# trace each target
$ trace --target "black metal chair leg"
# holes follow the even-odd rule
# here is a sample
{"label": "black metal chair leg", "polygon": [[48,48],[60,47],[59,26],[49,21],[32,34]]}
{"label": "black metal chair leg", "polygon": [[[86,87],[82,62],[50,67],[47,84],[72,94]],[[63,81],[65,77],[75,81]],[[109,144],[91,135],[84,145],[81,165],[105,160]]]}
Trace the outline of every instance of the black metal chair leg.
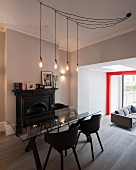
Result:
{"label": "black metal chair leg", "polygon": [[45,169],[47,165],[48,161],[52,148],[52,146],[50,146],[48,151],[47,158],[46,158],[43,170],[45,170]]}
{"label": "black metal chair leg", "polygon": [[81,170],[80,164],[78,158],[74,147],[72,147],[76,161],[78,166],[79,170]]}
{"label": "black metal chair leg", "polygon": [[78,134],[77,139],[75,146],[76,149],[76,147],[81,133],[81,130]]}
{"label": "black metal chair leg", "polygon": [[88,139],[90,140],[91,147],[92,157],[93,162],[94,160],[94,155],[93,146],[92,139],[91,135],[88,135]]}
{"label": "black metal chair leg", "polygon": [[61,157],[61,170],[65,169],[64,168],[63,161],[63,152],[60,153]]}
{"label": "black metal chair leg", "polygon": [[96,132],[97,137],[101,147],[103,153],[104,150],[99,136],[98,132]]}
{"label": "black metal chair leg", "polygon": [[90,138],[89,140],[88,135],[86,135],[87,141],[88,142],[90,142]]}

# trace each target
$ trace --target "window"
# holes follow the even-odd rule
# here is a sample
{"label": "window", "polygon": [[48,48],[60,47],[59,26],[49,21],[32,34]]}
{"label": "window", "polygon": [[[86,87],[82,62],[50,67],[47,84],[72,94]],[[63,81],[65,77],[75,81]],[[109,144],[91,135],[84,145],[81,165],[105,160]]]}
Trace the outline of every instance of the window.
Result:
{"label": "window", "polygon": [[123,106],[126,106],[130,104],[136,104],[136,75],[123,75],[123,84],[122,82],[123,86]]}

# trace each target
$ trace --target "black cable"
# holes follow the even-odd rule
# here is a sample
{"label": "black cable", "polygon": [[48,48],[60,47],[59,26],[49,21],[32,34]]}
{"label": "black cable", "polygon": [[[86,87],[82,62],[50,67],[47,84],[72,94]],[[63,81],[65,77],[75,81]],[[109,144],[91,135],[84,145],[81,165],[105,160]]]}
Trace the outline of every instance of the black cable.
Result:
{"label": "black cable", "polygon": [[[80,18],[88,19],[97,21],[95,20],[112,20],[119,19],[121,18],[117,18],[113,19],[114,18],[108,19],[102,19],[98,18],[98,19],[88,17],[80,16],[75,14],[69,13],[59,10],[56,9],[52,7],[41,2],[43,4],[41,5],[43,5],[51,9],[56,11],[57,12],[58,12],[72,16]],[[39,0],[38,1],[40,2]],[[130,17],[130,16],[129,15],[129,17]]]}
{"label": "black cable", "polygon": [[103,19],[97,18],[98,19],[94,18],[86,17],[77,15],[70,13],[65,12],[60,10],[58,10],[50,6],[45,4],[46,3],[41,2],[41,0],[36,0],[41,4],[46,7],[51,9],[55,11],[55,13],[57,13],[62,16],[67,18],[71,21],[76,22],[74,23],[79,23],[78,26],[90,29],[104,28],[109,27],[116,25],[121,22],[122,22],[130,17],[131,17],[131,13],[126,14],[126,16],[121,18],[113,18],[107,19],[109,18],[105,19],[107,18]]}
{"label": "black cable", "polygon": [[67,19],[67,65],[68,63],[68,17]]}
{"label": "black cable", "polygon": [[55,12],[55,63],[56,61],[56,10]]}
{"label": "black cable", "polygon": [[40,59],[42,59],[41,54],[41,17],[42,19],[41,6],[42,4],[40,2]]}
{"label": "black cable", "polygon": [[94,24],[90,23],[86,23],[78,21],[74,19],[69,18],[69,20],[80,23],[80,24],[89,25],[95,26],[99,25],[102,26],[111,25],[115,25],[123,21],[123,18],[122,20],[110,23],[104,23],[106,24],[102,23],[103,24],[98,23]]}
{"label": "black cable", "polygon": [[[128,19],[126,17],[120,18],[116,18],[111,20],[111,18],[108,22],[106,18],[106,21],[105,19],[101,19],[100,21],[96,19],[91,20],[86,18],[85,19],[77,18],[72,17],[61,12],[57,11],[57,13],[61,15],[69,18],[74,19],[78,21],[92,22],[101,23],[106,23],[116,21],[122,20],[123,18]],[[103,21],[102,22],[102,20],[103,20]]]}
{"label": "black cable", "polygon": [[[88,29],[105,28],[107,27],[113,26],[121,22],[123,22],[124,20],[126,20],[126,17],[122,18],[123,19],[113,24],[113,23],[109,23],[107,22],[106,24],[103,25],[103,24],[98,24],[98,23],[97,24],[87,24],[87,23],[82,23],[78,21],[76,19],[71,19],[71,18],[69,18],[69,17],[63,14],[61,14],[56,11],[58,14],[62,15],[63,17],[67,17],[71,21],[75,22],[76,24],[77,22],[81,24],[79,24],[80,27],[82,24],[84,24],[84,25],[92,25],[93,26],[99,25],[103,27],[96,27],[96,28],[93,27]],[[84,26],[84,28],[88,28],[88,27]],[[108,26],[105,26],[108,25]],[[83,26],[82,26],[83,27]]]}
{"label": "black cable", "polygon": [[95,27],[90,27],[79,24],[79,26],[84,28],[91,29],[97,29],[110,27],[118,24],[121,22],[123,22],[125,20],[121,21],[116,24],[111,25],[107,26]]}
{"label": "black cable", "polygon": [[77,67],[78,65],[78,22],[77,24]]}

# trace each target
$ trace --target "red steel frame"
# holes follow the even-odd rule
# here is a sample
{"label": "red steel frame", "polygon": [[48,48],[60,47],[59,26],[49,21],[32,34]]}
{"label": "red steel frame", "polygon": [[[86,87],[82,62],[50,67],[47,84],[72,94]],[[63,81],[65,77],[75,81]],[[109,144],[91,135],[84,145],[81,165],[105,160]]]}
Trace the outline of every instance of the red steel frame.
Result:
{"label": "red steel frame", "polygon": [[129,75],[136,74],[136,70],[132,70],[134,71],[127,71],[113,72],[107,72],[106,75],[106,88],[107,86],[106,91],[106,114],[109,115],[110,115],[111,105],[111,76],[118,75]]}

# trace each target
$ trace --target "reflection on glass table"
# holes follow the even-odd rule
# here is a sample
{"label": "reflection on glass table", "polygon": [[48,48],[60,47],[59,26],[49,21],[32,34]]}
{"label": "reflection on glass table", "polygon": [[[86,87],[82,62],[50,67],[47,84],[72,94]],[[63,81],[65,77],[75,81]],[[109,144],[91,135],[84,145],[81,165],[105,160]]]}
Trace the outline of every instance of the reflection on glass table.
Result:
{"label": "reflection on glass table", "polygon": [[75,109],[75,107],[71,107],[57,110],[56,112],[55,110],[55,116],[50,114],[52,116],[46,118],[46,115],[43,119],[36,121],[32,116],[31,119],[28,117],[23,119],[20,125],[17,124],[20,124],[16,121],[18,120],[9,120],[8,123],[13,129],[15,132],[17,136],[21,138],[21,140],[27,140],[31,138],[31,137],[38,136],[48,131],[51,131],[58,128],[58,126],[60,127],[76,121],[80,119],[88,117],[94,114],[100,113],[100,111],[95,109],[84,107],[83,107],[80,106]]}
{"label": "reflection on glass table", "polygon": [[31,149],[33,152],[34,157],[37,169],[38,170],[42,170],[42,166],[40,160],[37,148],[35,139],[40,135],[45,133],[46,132],[50,132],[56,129],[59,131],[59,129],[63,126],[68,125],[74,122],[76,122],[91,116],[92,114],[96,114],[101,112],[100,111],[95,109],[84,107],[76,107],[78,108],[73,107],[69,107],[69,108],[60,109],[53,112],[45,112],[45,115],[42,117],[37,119],[33,116],[29,117],[25,117],[20,123],[18,120],[9,120],[8,123],[13,129],[14,130],[17,137],[21,137],[19,138],[23,141],[29,140],[28,144],[26,147],[25,151],[27,152]]}

